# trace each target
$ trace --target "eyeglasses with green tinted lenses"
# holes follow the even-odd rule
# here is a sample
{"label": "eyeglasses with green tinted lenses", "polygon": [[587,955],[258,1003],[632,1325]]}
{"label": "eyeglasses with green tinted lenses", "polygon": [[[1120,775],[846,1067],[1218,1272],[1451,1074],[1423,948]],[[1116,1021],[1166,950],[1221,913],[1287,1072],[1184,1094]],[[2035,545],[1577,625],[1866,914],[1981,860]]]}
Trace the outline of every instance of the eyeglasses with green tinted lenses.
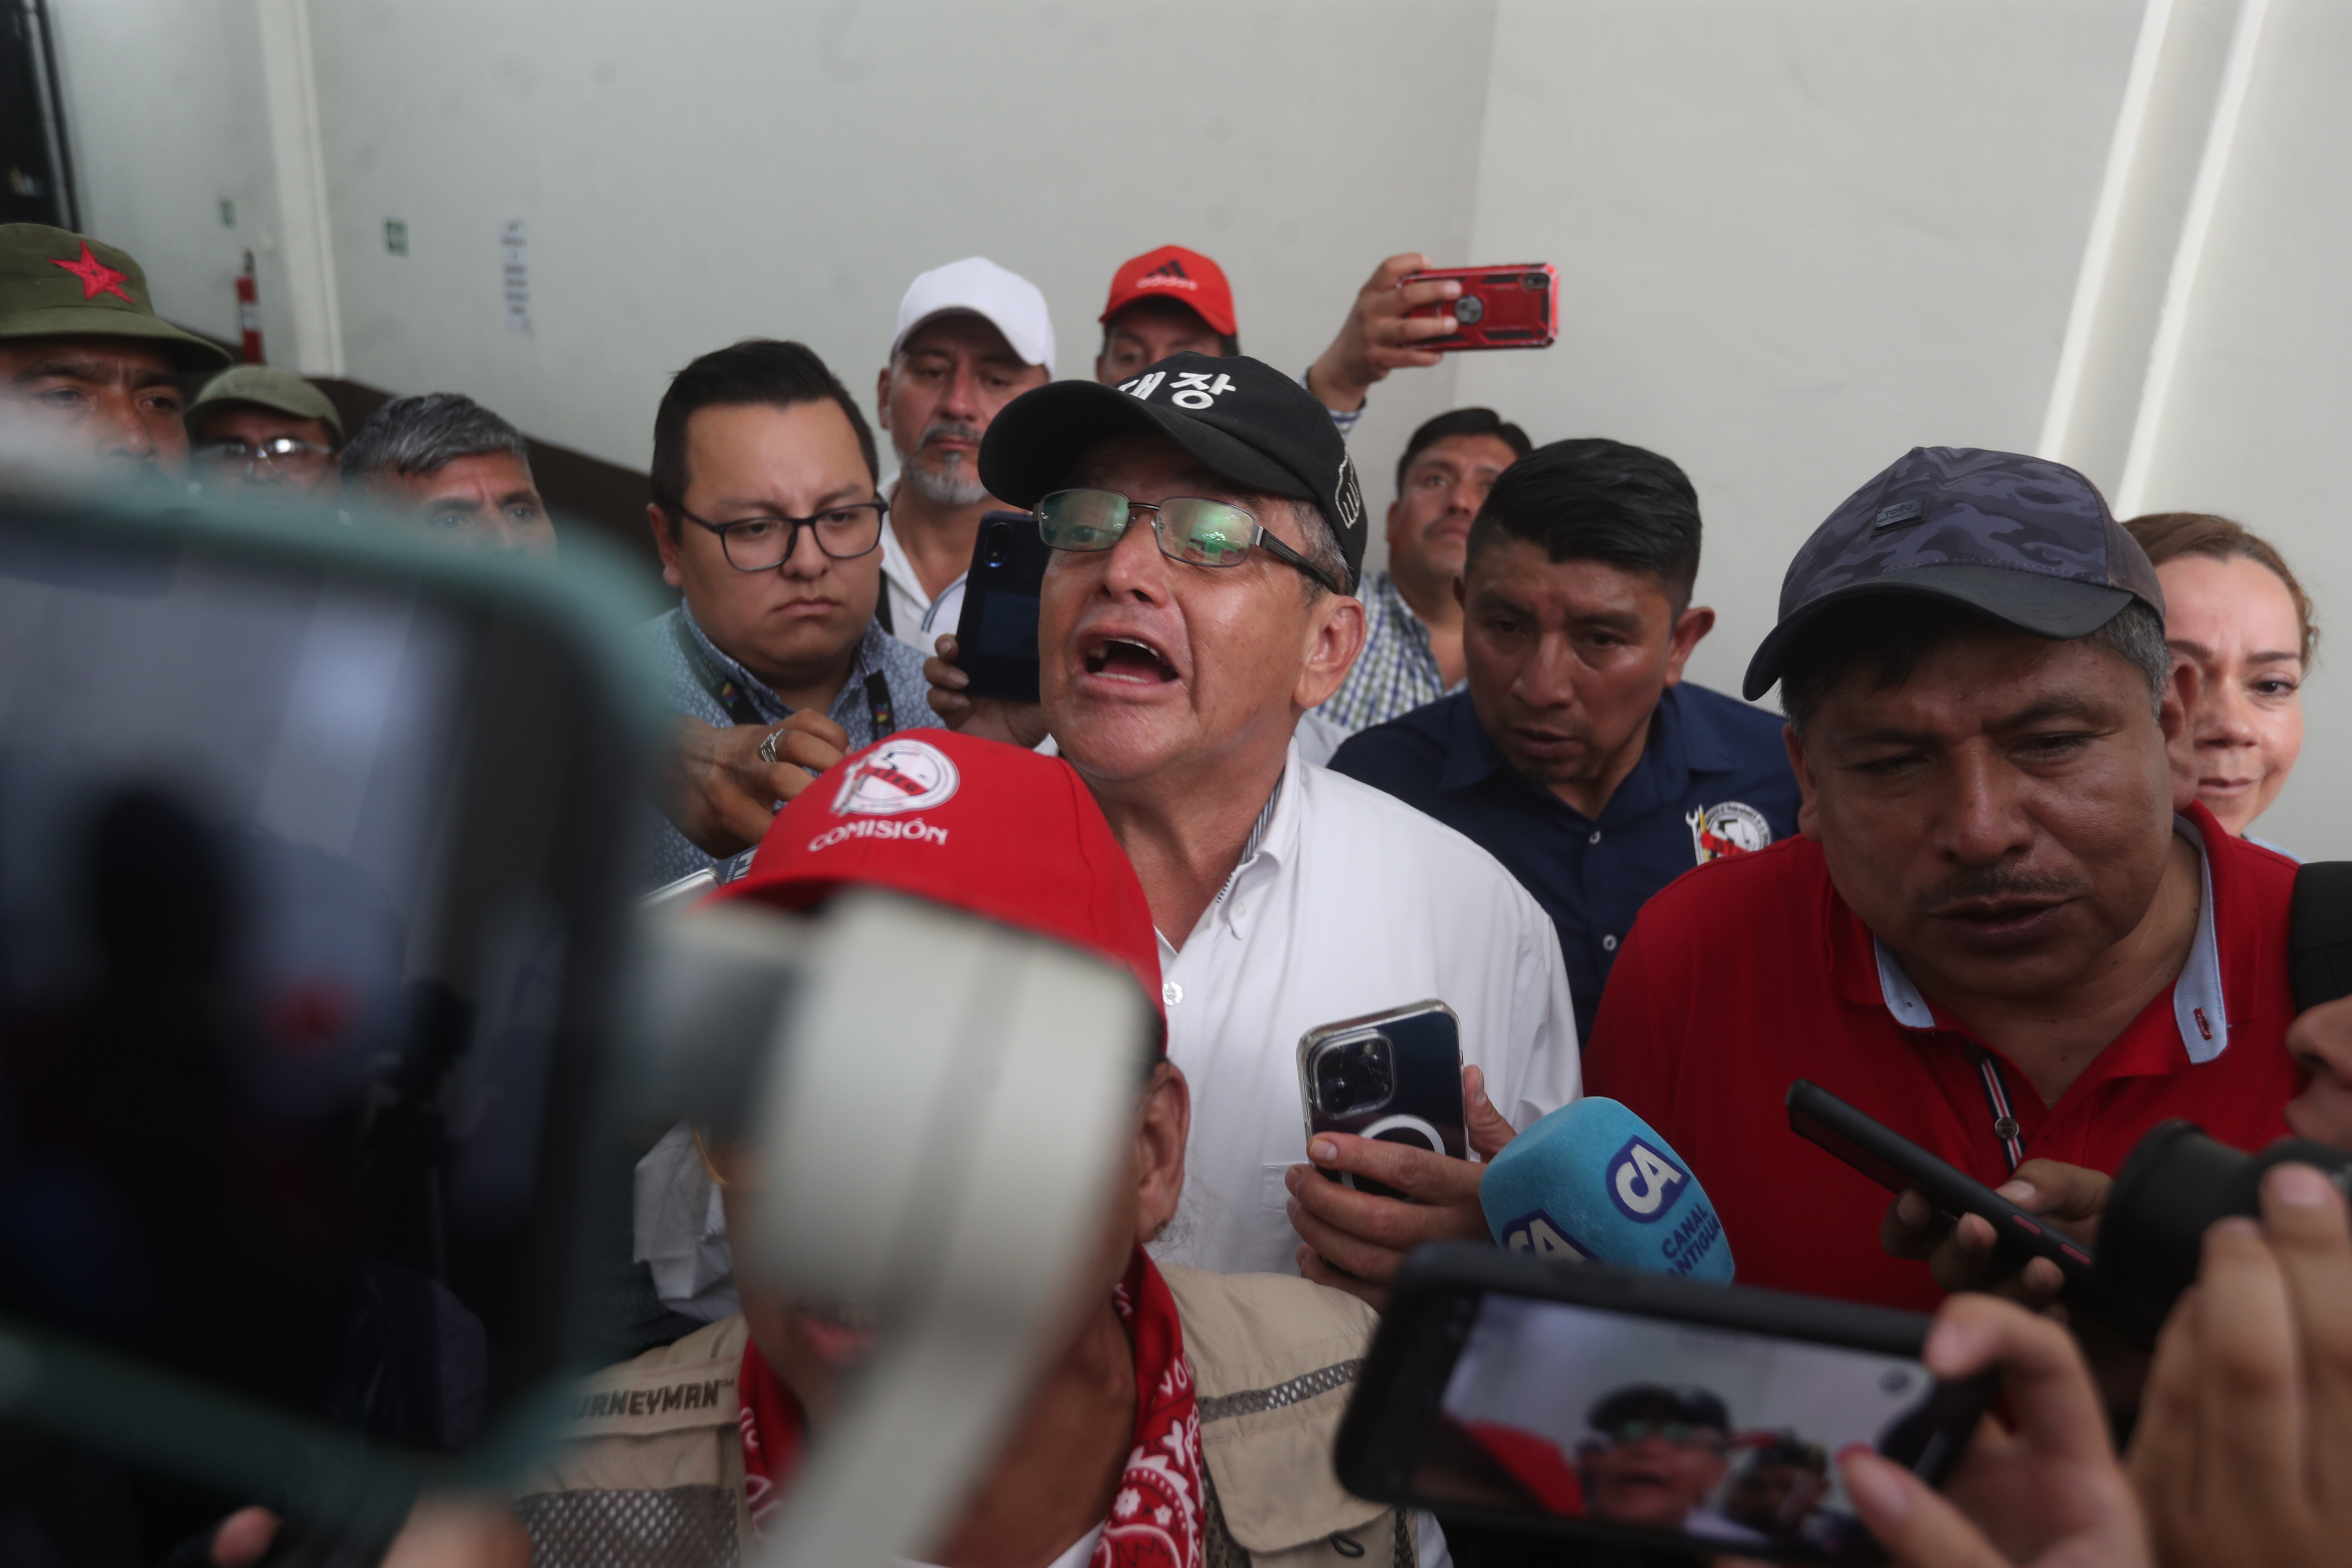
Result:
{"label": "eyeglasses with green tinted lenses", "polygon": [[1034,510],[1044,542],[1053,549],[1070,552],[1108,552],[1118,542],[1138,513],[1149,513],[1160,552],[1171,559],[1210,568],[1239,566],[1256,547],[1342,595],[1351,591],[1258,523],[1250,512],[1230,503],[1201,498],[1171,498],[1160,503],[1141,503],[1116,492],[1077,488],[1047,494]]}

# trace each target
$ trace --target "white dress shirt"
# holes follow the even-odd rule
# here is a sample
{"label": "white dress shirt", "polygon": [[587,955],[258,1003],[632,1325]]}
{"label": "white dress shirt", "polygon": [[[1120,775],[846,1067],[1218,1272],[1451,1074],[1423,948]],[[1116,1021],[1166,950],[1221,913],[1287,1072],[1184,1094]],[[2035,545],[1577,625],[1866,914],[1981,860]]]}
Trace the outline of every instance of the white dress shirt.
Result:
{"label": "white dress shirt", "polygon": [[1482,1067],[1492,1103],[1519,1128],[1580,1093],[1579,1043],[1558,939],[1550,920],[1501,865],[1467,838],[1385,794],[1302,761],[1296,744],[1257,842],[1179,951],[1160,940],[1171,1058],[1189,1079],[1192,1109],[1185,1183],[1177,1218],[1151,1251],[1160,1260],[1222,1272],[1296,1271],[1284,1172],[1307,1158],[1296,1050],[1302,1035],[1323,1025],[1434,997],[1459,1016],[1464,1063]]}
{"label": "white dress shirt", "polygon": [[[928,657],[934,653],[937,637],[953,634],[958,628],[966,584],[965,574],[960,574],[935,597],[926,595],[910,560],[896,535],[895,520],[886,518],[881,542],[883,593],[889,610],[890,633]],[[878,487],[883,499],[894,501],[902,476],[894,474]]]}

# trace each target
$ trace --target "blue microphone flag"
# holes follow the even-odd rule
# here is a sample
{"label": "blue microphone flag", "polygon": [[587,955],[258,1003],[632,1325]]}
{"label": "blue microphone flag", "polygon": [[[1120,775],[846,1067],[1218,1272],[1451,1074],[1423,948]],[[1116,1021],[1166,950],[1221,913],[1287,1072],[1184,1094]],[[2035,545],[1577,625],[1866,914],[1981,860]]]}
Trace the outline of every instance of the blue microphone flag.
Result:
{"label": "blue microphone flag", "polygon": [[1612,1099],[1589,1098],[1562,1106],[1523,1131],[1491,1162],[1481,1184],[1481,1205],[1497,1244],[1512,1251],[1601,1262],[1713,1282],[1729,1282],[1734,1272],[1731,1249],[1713,1205],[1682,1158],[1642,1120]]}

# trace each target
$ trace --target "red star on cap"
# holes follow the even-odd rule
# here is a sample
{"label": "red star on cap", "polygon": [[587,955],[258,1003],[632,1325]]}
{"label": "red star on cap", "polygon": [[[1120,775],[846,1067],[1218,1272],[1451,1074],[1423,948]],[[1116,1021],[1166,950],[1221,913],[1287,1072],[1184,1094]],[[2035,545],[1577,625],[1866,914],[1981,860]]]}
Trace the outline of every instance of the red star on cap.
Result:
{"label": "red star on cap", "polygon": [[50,258],[50,264],[76,276],[83,283],[85,302],[102,293],[111,293],[132,304],[137,303],[121,285],[129,280],[129,275],[108,266],[94,256],[88,243],[84,240],[79,260]]}

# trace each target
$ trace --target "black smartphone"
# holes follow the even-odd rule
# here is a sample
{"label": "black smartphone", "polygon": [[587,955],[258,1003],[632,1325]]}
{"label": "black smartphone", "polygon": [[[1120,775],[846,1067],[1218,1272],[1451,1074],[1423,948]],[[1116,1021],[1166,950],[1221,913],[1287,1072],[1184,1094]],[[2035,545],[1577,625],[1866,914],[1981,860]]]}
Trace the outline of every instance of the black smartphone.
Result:
{"label": "black smartphone", "polygon": [[958,653],[955,664],[971,677],[966,694],[1033,705],[1039,700],[1039,661],[1038,622],[1043,575],[1053,552],[1045,542],[1034,515],[1000,509],[984,513],[965,581],[965,590],[956,631]]}
{"label": "black smartphone", "polygon": [[1993,1395],[1992,1379],[1939,1381],[1919,1360],[1930,1319],[1888,1309],[1581,1263],[1569,1266],[1454,1242],[1416,1250],[1396,1278],[1336,1444],[1337,1472],[1347,1489],[1369,1499],[1435,1510],[1443,1518],[1517,1531],[1725,1554],[1847,1563],[1879,1563],[1885,1554],[1853,1513],[1832,1460],[1850,1445],[1864,1444],[1935,1485],[1954,1465]]}
{"label": "black smartphone", "polygon": [[[1307,1134],[1336,1131],[1424,1148],[1456,1158],[1466,1158],[1465,1116],[1462,1095],[1458,1017],[1442,1001],[1432,999],[1321,1026],[1302,1037],[1297,1054]],[[1383,1184],[1327,1170],[1325,1177],[1381,1196],[1404,1196]]]}
{"label": "black smartphone", "polygon": [[1997,1234],[1995,1268],[2010,1273],[2033,1257],[2050,1259],[2065,1276],[2065,1298],[2143,1343],[2151,1343],[2158,1324],[2105,1287],[2094,1275],[2092,1251],[2042,1218],[2008,1201],[1988,1186],[1807,1079],[1793,1080],[1785,1100],[1791,1129],[1895,1194],[1916,1188],[1948,1219],[1971,1214],[1986,1218]]}

